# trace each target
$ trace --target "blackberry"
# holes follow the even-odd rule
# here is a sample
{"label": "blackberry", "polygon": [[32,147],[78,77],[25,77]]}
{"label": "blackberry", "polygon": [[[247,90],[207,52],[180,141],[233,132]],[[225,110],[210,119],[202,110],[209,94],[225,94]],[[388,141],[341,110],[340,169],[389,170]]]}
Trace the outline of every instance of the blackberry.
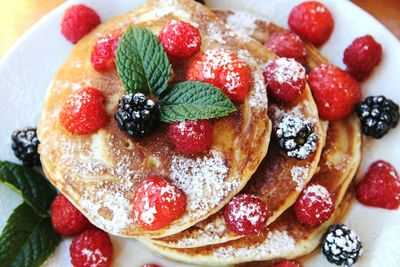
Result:
{"label": "blackberry", "polygon": [[195,0],[195,1],[204,5],[205,5],[205,0]]}
{"label": "blackberry", "polygon": [[362,126],[362,130],[365,135],[370,136],[377,139],[381,138],[388,133],[391,128],[395,128],[397,126],[399,119],[399,106],[391,100],[383,96],[368,96],[364,101],[357,104],[356,108],[357,114],[360,119]]}
{"label": "blackberry", "polygon": [[27,167],[31,167],[35,165],[40,166],[41,165],[40,161],[40,157],[38,153],[38,146],[40,142],[37,136],[36,128],[26,128],[22,130],[17,130],[13,132],[11,139],[12,139],[12,148],[16,157],[22,161],[23,165]]}
{"label": "blackberry", "polygon": [[120,129],[127,132],[129,136],[132,136],[138,139],[142,138],[146,135],[152,132],[154,126],[158,119],[159,115],[159,111],[158,106],[152,99],[148,98],[142,93],[132,94],[124,95],[120,101],[118,110],[115,114],[114,117],[116,120]]}
{"label": "blackberry", "polygon": [[358,259],[362,253],[362,245],[360,241],[359,236],[352,230],[343,224],[338,224],[330,226],[324,235],[322,241],[322,251],[325,256],[329,262],[337,265],[347,267],[351,266],[356,263]]}
{"label": "blackberry", "polygon": [[277,126],[276,129],[276,133],[280,147],[286,152],[287,156],[300,160],[304,160],[311,154],[315,152],[317,148],[318,137],[314,132],[314,127],[312,122],[306,120],[291,116],[285,116]]}

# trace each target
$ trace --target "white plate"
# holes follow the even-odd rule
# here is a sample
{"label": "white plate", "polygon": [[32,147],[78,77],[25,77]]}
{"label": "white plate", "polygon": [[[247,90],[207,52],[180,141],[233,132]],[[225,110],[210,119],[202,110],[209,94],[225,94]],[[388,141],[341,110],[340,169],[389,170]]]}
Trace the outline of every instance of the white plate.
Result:
{"label": "white plate", "polygon": [[[17,162],[10,148],[10,136],[13,130],[29,126],[35,126],[40,116],[44,95],[50,81],[68,55],[73,46],[64,39],[60,32],[60,23],[64,10],[72,4],[83,3],[95,9],[104,21],[129,10],[144,2],[144,0],[120,0],[116,1],[84,0],[79,1],[71,0],[49,14],[24,35],[10,52],[5,56],[0,64],[0,112],[1,116],[0,129],[0,159]],[[364,96],[383,94],[400,103],[400,45],[397,39],[378,22],[369,15],[348,1],[344,0],[321,0],[329,7],[335,19],[335,30],[329,42],[322,48],[322,52],[334,63],[343,67],[342,58],[343,50],[354,38],[366,34],[371,34],[383,45],[384,51],[383,61],[370,79],[363,84]],[[400,265],[400,211],[391,211],[363,206],[355,202],[345,223],[357,231],[363,240],[365,253],[356,266],[375,266],[396,267]],[[207,2],[210,7],[229,8],[253,12],[287,28],[287,18],[290,11],[301,0],[271,0],[267,1],[253,0],[212,0]],[[113,266],[122,266],[137,267],[145,263],[157,263],[163,266],[188,266],[164,259],[154,254],[133,240],[118,238],[112,238],[115,249],[115,258]],[[368,140],[365,146],[360,174],[364,172],[367,166],[376,159],[384,159],[390,162],[400,171],[400,158],[398,154],[400,150],[400,126],[380,141]],[[13,209],[21,202],[21,198],[6,187],[0,185],[0,230]],[[68,247],[71,240],[64,240],[55,253],[47,262],[47,266],[56,266],[65,267],[70,266]],[[330,266],[322,255],[316,255],[306,262],[304,266]]]}

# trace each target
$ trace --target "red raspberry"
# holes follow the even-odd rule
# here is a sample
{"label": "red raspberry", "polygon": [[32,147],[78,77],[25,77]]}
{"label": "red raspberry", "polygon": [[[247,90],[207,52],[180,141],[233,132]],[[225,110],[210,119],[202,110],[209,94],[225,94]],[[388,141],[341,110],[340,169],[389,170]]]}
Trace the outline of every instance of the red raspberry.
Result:
{"label": "red raspberry", "polygon": [[200,51],[201,44],[202,42],[200,33],[198,29],[190,24],[189,23],[177,20],[170,20],[162,29],[159,34],[159,39],[160,43],[164,45],[164,49],[169,56],[181,59],[190,57],[194,55]]}
{"label": "red raspberry", "polygon": [[87,218],[74,206],[72,204],[63,194],[59,194],[54,200],[51,206],[51,221],[54,228],[57,232],[63,235],[73,235],[78,234],[84,230],[88,229],[91,225]]}
{"label": "red raspberry", "polygon": [[306,71],[304,67],[299,63],[293,59],[283,58],[279,58],[279,59],[271,62],[267,65],[264,71],[264,76],[266,85],[269,93],[273,95],[277,99],[283,101],[291,101],[295,100],[300,97],[305,88],[306,82]]}
{"label": "red raspberry", "polygon": [[353,111],[355,104],[361,100],[361,88],[359,84],[350,74],[331,64],[322,64],[310,71],[308,81],[313,93],[318,109],[320,115],[323,119],[332,121],[341,119],[347,116]]}
{"label": "red raspberry", "polygon": [[187,80],[198,81],[209,83],[219,88],[229,97],[234,101],[243,102],[247,95],[251,82],[251,74],[248,66],[234,54],[228,52],[221,49],[216,50],[209,50],[204,53],[197,56],[189,67],[186,77]]}
{"label": "red raspberry", "polygon": [[117,30],[99,37],[92,51],[91,56],[91,64],[94,69],[99,72],[104,72],[109,70],[115,67],[115,61],[116,51],[118,47],[119,40],[123,34],[123,30]]}
{"label": "red raspberry", "polygon": [[213,139],[213,127],[211,123],[207,120],[199,120],[195,121],[173,122],[168,125],[168,132],[167,134],[172,143],[174,144],[176,149],[180,152],[188,154],[204,152],[211,146]]}
{"label": "red raspberry", "polygon": [[369,76],[372,72],[375,67],[381,62],[382,56],[382,46],[370,35],[365,35],[354,40],[351,45],[346,48],[344,55],[343,61],[346,65],[348,69],[346,70],[349,72],[359,81],[363,80]]}
{"label": "red raspberry", "polygon": [[294,209],[297,219],[302,223],[309,225],[318,225],[326,221],[330,218],[333,213],[335,209],[334,202],[332,197],[328,190],[323,186],[316,184],[309,184],[303,191],[296,201],[294,205]]}
{"label": "red raspberry", "polygon": [[157,230],[167,226],[175,220],[183,215],[186,209],[186,197],[183,192],[172,184],[159,177],[154,176],[143,181],[139,186],[135,194],[133,206],[134,218],[137,223],[144,229],[149,230]]}
{"label": "red raspberry", "polygon": [[297,34],[303,39],[309,41],[315,45],[320,46],[328,40],[332,33],[334,25],[334,21],[332,15],[326,6],[316,1],[308,1],[300,4],[294,8],[291,12],[289,16],[288,23],[291,30]]}
{"label": "red raspberry", "polygon": [[357,185],[356,196],[358,200],[362,203],[366,205],[371,206],[394,210],[399,208],[400,204],[400,180],[399,176],[397,172],[391,164],[381,160],[373,163],[370,167],[368,171],[361,182]]}
{"label": "red raspberry", "polygon": [[273,265],[272,267],[300,267],[300,264],[296,262],[285,260],[286,261],[281,261]]}
{"label": "red raspberry", "polygon": [[307,53],[307,51],[303,42],[297,34],[290,32],[284,31],[282,32],[274,32],[270,37],[265,44],[266,47],[270,49],[276,54],[280,57],[292,58],[302,64],[305,64],[305,60]]}
{"label": "red raspberry", "polygon": [[79,40],[96,27],[100,24],[101,20],[97,13],[92,9],[84,5],[80,4],[81,5],[76,5],[72,6],[65,11],[62,21],[61,26],[61,31],[65,38],[71,42],[71,43],[76,44]]}
{"label": "red raspberry", "polygon": [[60,122],[69,132],[81,135],[93,133],[106,125],[109,121],[109,117],[106,111],[104,103],[104,95],[98,90],[90,87],[82,89],[68,98],[65,104],[64,104],[60,113]]}
{"label": "red raspberry", "polygon": [[73,239],[70,248],[71,263],[72,263],[74,267],[87,267],[91,266],[102,267],[106,267],[111,266],[111,263],[113,255],[113,246],[108,234],[98,229],[90,229],[83,232],[78,236]]}
{"label": "red raspberry", "polygon": [[254,195],[248,194],[240,194],[233,198],[228,204],[225,209],[224,214],[225,221],[230,231],[240,235],[248,235],[257,234],[265,228],[268,215],[265,203],[258,197]]}

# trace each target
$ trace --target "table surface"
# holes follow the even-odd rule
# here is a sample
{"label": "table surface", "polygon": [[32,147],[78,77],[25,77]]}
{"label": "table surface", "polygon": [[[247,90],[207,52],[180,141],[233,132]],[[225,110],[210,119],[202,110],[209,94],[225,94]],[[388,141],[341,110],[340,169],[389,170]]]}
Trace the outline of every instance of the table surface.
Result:
{"label": "table surface", "polygon": [[[0,0],[0,58],[4,55],[24,32],[38,20],[57,6],[66,1],[64,0]],[[353,0],[353,2],[360,6],[379,20],[400,39],[400,0]]]}

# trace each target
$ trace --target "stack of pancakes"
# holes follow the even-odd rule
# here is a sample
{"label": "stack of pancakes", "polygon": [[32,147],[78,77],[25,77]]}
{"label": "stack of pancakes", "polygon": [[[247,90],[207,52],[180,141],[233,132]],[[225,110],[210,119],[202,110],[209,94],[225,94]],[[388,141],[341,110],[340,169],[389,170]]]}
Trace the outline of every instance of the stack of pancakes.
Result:
{"label": "stack of pancakes", "polygon": [[[328,123],[320,120],[316,106],[308,85],[300,98],[294,102],[283,103],[268,99],[262,72],[265,65],[278,57],[262,45],[274,31],[283,31],[277,26],[244,13],[239,14],[254,20],[255,29],[237,28],[241,24],[227,25],[238,13],[230,11],[213,11],[191,0],[150,0],[144,5],[126,14],[104,23],[79,42],[54,79],[46,97],[43,116],[39,126],[40,150],[42,164],[49,179],[98,227],[115,235],[139,239],[150,248],[167,257],[189,263],[215,266],[255,261],[269,261],[283,258],[292,259],[308,254],[318,246],[322,235],[328,226],[340,219],[348,203],[343,201],[360,162],[361,140],[359,125],[354,116]],[[125,135],[113,121],[93,135],[79,136],[68,133],[59,123],[58,116],[62,104],[71,93],[83,87],[99,87],[109,100],[107,111],[114,112],[124,91],[122,84],[115,72],[100,74],[92,69],[89,61],[91,48],[101,34],[132,25],[143,26],[158,34],[163,25],[172,19],[177,19],[189,22],[200,30],[203,42],[202,51],[218,48],[229,50],[236,54],[250,66],[253,82],[245,103],[236,106],[239,111],[215,122],[212,147],[207,154],[186,156],[176,152],[166,138],[166,129],[162,126],[151,136],[139,142]],[[139,183],[152,175],[166,177],[186,194],[188,200],[186,213],[167,227],[156,231],[144,230],[132,219],[132,199]],[[224,206],[239,192],[254,194],[262,199],[271,213],[266,227],[260,234],[251,236],[240,236],[229,231],[223,217]],[[290,159],[280,148],[274,134],[274,126],[287,115],[313,122],[318,141],[318,149],[305,160]],[[311,182],[325,186],[334,196],[336,211],[330,220],[321,225],[313,227],[302,225],[296,218],[291,207],[301,192]],[[310,69],[328,61],[311,45],[306,43],[307,51],[306,67]],[[173,64],[175,82],[183,81],[188,63],[177,62]]]}

